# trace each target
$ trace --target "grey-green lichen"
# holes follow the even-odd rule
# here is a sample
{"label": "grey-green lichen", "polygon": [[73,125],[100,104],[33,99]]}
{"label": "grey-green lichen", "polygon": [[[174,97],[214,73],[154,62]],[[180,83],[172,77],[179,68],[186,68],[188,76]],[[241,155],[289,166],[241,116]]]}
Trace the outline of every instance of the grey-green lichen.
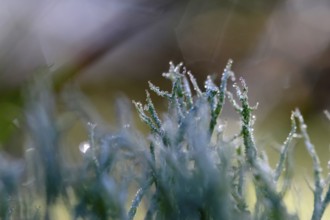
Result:
{"label": "grey-green lichen", "polygon": [[[220,83],[215,83],[213,76],[207,76],[202,90],[195,78],[182,64],[176,65],[170,63],[169,71],[162,75],[172,83],[172,91],[165,91],[150,82],[146,95],[146,104],[134,101],[138,116],[151,130],[147,138],[135,128],[129,114],[130,104],[123,100],[117,101],[119,122],[116,129],[109,130],[103,125],[92,106],[83,101],[80,93],[72,89],[65,93],[62,101],[66,107],[59,108],[50,86],[51,80],[46,77],[37,80],[27,89],[25,111],[26,125],[22,129],[26,136],[24,161],[11,162],[0,155],[0,219],[55,219],[54,210],[59,203],[63,203],[72,219],[136,219],[137,212],[146,219],[201,219],[205,220],[228,219],[284,220],[299,219],[298,214],[289,212],[283,197],[291,190],[292,178],[294,172],[292,163],[293,147],[298,139],[303,139],[313,162],[314,184],[313,188],[314,202],[312,220],[320,220],[330,201],[329,177],[324,180],[318,155],[307,132],[307,127],[299,110],[293,111],[291,117],[291,129],[281,148],[278,161],[274,168],[269,164],[254,138],[254,111],[257,106],[250,105],[248,97],[248,88],[243,78],[236,82],[230,59],[220,78]],[[78,120],[85,124],[88,135],[80,147],[81,161],[77,164],[70,163],[62,140],[68,128],[61,123],[68,113],[73,121]],[[240,123],[240,131],[231,138],[225,138],[224,133],[226,127],[220,119],[226,99],[237,111]],[[168,110],[162,114],[158,112],[151,98],[155,94],[164,98],[168,105]],[[248,201],[247,188],[251,183],[254,187],[256,200],[254,204]],[[232,84],[234,93],[228,91]],[[144,209],[139,211],[142,202]],[[131,203],[130,196],[134,195]]]}

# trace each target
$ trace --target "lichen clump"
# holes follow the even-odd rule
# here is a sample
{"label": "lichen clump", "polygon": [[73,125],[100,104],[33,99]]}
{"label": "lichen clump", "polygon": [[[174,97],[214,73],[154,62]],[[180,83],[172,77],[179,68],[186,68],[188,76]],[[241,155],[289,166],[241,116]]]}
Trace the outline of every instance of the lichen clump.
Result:
{"label": "lichen clump", "polygon": [[[138,209],[143,202],[145,208],[139,213],[146,219],[207,219],[211,220],[222,219],[267,219],[272,220],[299,219],[298,214],[289,212],[284,200],[285,195],[291,190],[292,176],[294,172],[291,159],[295,140],[301,137],[305,142],[306,148],[312,158],[314,171],[314,203],[312,220],[320,220],[330,200],[329,182],[323,179],[321,166],[315,149],[309,138],[304,120],[299,110],[293,111],[291,117],[291,129],[282,146],[276,167],[272,168],[262,155],[254,138],[253,128],[255,119],[253,112],[257,106],[250,105],[248,97],[248,88],[243,78],[236,82],[230,59],[223,72],[219,86],[215,83],[212,76],[208,76],[202,90],[191,73],[184,68],[182,64],[176,65],[170,63],[169,71],[162,75],[172,83],[172,91],[164,91],[150,82],[146,95],[146,105],[133,101],[140,119],[150,128],[150,134],[146,137],[135,128],[130,116],[130,104],[122,100],[118,102],[118,124],[115,130],[110,131],[96,120],[94,108],[84,101],[80,93],[72,89],[63,96],[65,105],[59,109],[48,78],[38,80],[26,91],[26,127],[22,128],[27,137],[24,145],[26,152],[23,166],[17,167],[1,157],[0,178],[0,219],[55,219],[54,210],[60,204],[64,204],[66,211],[72,219],[134,219]],[[68,155],[62,140],[68,129],[63,120],[68,114],[72,116],[70,120],[83,122],[89,135],[80,146],[81,162],[75,165],[67,161]],[[226,100],[230,102],[238,114],[241,125],[239,132],[231,137],[224,137],[226,127],[220,117]],[[168,109],[162,116],[156,111],[149,90],[164,98],[168,104]],[[254,204],[248,203],[247,189],[249,185],[253,185],[256,199]],[[233,85],[234,94],[227,89],[229,85]],[[133,189],[136,192],[132,202],[130,198]]]}

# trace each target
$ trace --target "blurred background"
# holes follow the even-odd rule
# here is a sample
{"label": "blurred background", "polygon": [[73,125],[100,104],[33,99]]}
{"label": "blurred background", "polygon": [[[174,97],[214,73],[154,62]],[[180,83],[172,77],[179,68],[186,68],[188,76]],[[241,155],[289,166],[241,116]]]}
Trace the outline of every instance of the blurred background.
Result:
{"label": "blurred background", "polygon": [[[256,112],[257,118],[256,132],[258,140],[266,145],[266,149],[276,160],[277,154],[269,145],[270,138],[275,145],[283,141],[289,131],[290,124],[289,117],[292,110],[297,107],[301,109],[306,119],[312,139],[320,152],[322,165],[326,166],[329,156],[329,141],[330,123],[326,119],[322,112],[330,107],[330,2],[324,0],[151,0],[27,0],[23,3],[18,0],[0,0],[0,107],[1,135],[2,145],[10,152],[17,140],[9,128],[21,110],[16,104],[15,91],[20,90],[40,67],[48,66],[60,75],[62,67],[73,71],[72,80],[79,85],[104,118],[110,122],[114,120],[114,99],[120,92],[135,100],[144,100],[148,79],[166,89],[170,84],[161,78],[161,73],[167,71],[169,61],[176,63],[182,62],[202,83],[208,74],[218,74],[218,79],[229,58],[234,60],[234,70],[237,76],[243,76],[248,83],[251,103],[259,102],[259,108]],[[309,173],[310,161],[302,146],[297,146],[297,166],[301,167],[302,175]],[[238,120],[230,106],[225,112],[225,118]],[[82,132],[77,128],[73,133],[78,135]],[[163,108],[162,102],[156,102],[157,106]],[[75,143],[83,140],[71,140]]]}
{"label": "blurred background", "polygon": [[[247,3],[241,0],[182,0],[178,1],[170,0],[106,0],[92,1],[88,0],[52,1],[30,0],[24,4],[16,0],[2,0],[0,10],[0,35],[0,83],[1,91],[21,86],[38,67],[48,65],[54,70],[66,64],[77,65],[84,65],[77,80],[83,87],[110,87],[121,82],[134,82],[135,86],[145,87],[144,83],[147,79],[158,78],[168,67],[168,61],[182,62],[196,75],[203,79],[208,74],[221,73],[228,58],[234,59],[236,74],[244,76],[249,83],[253,99],[258,100],[267,109],[284,102],[305,105],[311,113],[325,109],[329,103],[327,92],[329,78],[330,6],[327,1],[295,0],[254,0]],[[88,64],[76,63],[83,56]]]}

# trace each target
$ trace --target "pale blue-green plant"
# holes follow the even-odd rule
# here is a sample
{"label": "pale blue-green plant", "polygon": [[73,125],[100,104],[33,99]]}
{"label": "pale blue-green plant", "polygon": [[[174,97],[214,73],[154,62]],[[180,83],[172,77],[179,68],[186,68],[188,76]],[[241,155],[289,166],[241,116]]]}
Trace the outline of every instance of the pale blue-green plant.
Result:
{"label": "pale blue-green plant", "polygon": [[[150,128],[150,134],[146,137],[133,125],[129,103],[122,98],[117,101],[118,123],[113,130],[105,125],[104,121],[77,89],[66,89],[61,102],[51,91],[51,80],[46,73],[33,82],[26,90],[25,114],[26,124],[21,128],[25,135],[24,142],[25,156],[24,160],[12,161],[0,154],[0,219],[55,219],[54,210],[57,205],[63,204],[72,219],[136,219],[136,213],[143,202],[145,209],[140,211],[145,219],[210,219],[254,219],[259,220],[299,219],[298,214],[289,212],[284,198],[291,189],[292,177],[294,173],[292,161],[294,144],[299,139],[303,139],[313,162],[314,176],[314,205],[311,220],[320,220],[330,200],[329,178],[324,181],[318,156],[307,132],[307,127],[299,110],[293,111],[291,117],[291,129],[281,148],[278,161],[273,169],[258,147],[254,137],[254,125],[255,117],[253,113],[257,106],[249,103],[247,85],[243,79],[235,80],[231,59],[226,66],[218,84],[213,76],[208,76],[202,89],[192,74],[181,65],[170,64],[169,71],[162,75],[172,83],[171,91],[164,91],[150,82],[146,95],[146,104],[134,101],[138,116]],[[75,163],[71,161],[64,140],[69,126],[78,120],[86,126],[87,136],[81,147],[81,160]],[[222,119],[222,112],[226,99],[238,114],[240,123],[240,131],[231,137],[223,135],[226,127]],[[150,91],[166,100],[168,108],[164,113],[159,114],[152,100]],[[256,200],[254,204],[248,203],[247,187],[252,184],[254,188]],[[135,195],[130,202],[131,192],[135,190]],[[227,89],[231,84],[234,89]]]}

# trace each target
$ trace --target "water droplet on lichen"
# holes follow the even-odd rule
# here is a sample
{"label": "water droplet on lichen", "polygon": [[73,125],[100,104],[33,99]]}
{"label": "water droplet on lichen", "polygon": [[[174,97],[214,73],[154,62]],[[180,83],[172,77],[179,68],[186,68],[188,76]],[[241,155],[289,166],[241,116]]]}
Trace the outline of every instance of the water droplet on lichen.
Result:
{"label": "water droplet on lichen", "polygon": [[225,128],[225,125],[219,124],[221,125],[217,126],[217,132],[223,132]]}
{"label": "water droplet on lichen", "polygon": [[80,152],[84,154],[88,153],[87,152],[90,148],[90,143],[86,141],[81,143],[80,142],[79,148]]}
{"label": "water droplet on lichen", "polygon": [[87,125],[88,125],[90,129],[95,129],[97,125],[96,123],[88,122]]}
{"label": "water droplet on lichen", "polygon": [[12,122],[18,129],[20,127],[20,123],[18,119],[16,117]]}

